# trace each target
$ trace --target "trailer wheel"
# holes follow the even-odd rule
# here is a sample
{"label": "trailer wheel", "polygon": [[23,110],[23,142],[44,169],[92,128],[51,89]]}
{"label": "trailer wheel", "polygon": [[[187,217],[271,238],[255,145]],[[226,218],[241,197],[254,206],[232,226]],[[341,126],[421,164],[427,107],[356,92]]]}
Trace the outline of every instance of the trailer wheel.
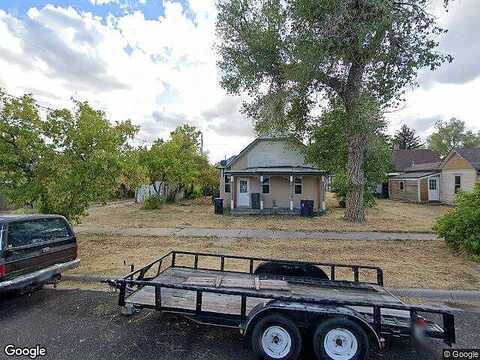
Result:
{"label": "trailer wheel", "polygon": [[275,359],[286,360],[296,360],[299,356],[302,346],[302,337],[300,331],[295,323],[287,317],[279,314],[270,314],[259,320],[254,327],[252,334],[252,347],[258,358],[269,360]]}
{"label": "trailer wheel", "polygon": [[319,359],[330,360],[361,360],[365,359],[369,349],[369,344],[367,335],[361,326],[352,320],[341,318],[332,318],[319,324],[314,333],[313,340],[314,350],[316,355]]}

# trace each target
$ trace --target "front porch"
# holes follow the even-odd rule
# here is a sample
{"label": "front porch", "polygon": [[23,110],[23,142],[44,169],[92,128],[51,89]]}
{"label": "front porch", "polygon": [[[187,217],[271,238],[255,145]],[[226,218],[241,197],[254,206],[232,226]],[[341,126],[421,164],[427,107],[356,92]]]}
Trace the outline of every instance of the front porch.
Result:
{"label": "front porch", "polygon": [[236,170],[225,171],[225,178],[230,191],[225,194],[224,207],[229,209],[231,215],[256,215],[260,214],[273,215],[299,215],[301,211],[301,201],[309,201],[313,206],[313,215],[324,212],[326,208],[325,194],[326,190],[326,179],[324,172],[308,168],[291,168],[287,169],[279,168],[263,168]]}

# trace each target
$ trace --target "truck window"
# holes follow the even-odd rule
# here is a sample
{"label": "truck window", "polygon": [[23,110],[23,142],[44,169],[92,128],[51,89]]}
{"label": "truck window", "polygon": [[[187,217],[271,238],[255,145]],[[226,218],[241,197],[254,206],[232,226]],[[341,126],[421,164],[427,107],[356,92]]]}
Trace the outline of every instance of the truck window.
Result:
{"label": "truck window", "polygon": [[18,222],[13,222],[8,225],[8,247],[12,248],[29,245],[35,245],[41,243],[57,240],[58,239],[67,238],[71,236],[68,226],[62,219],[54,218],[50,219],[33,220]]}

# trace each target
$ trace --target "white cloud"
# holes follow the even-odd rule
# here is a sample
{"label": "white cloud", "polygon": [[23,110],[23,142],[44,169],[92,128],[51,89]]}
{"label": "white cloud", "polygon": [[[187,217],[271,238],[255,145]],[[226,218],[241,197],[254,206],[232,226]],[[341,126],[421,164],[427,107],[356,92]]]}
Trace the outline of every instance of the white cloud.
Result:
{"label": "white cloud", "polygon": [[[215,34],[214,30],[215,16],[214,0],[191,0],[190,8],[194,14],[186,14],[179,2],[164,1],[165,14],[156,20],[147,20],[141,12],[128,13],[120,17],[109,16],[105,19],[73,9],[48,5],[43,8],[31,8],[24,17],[19,18],[0,10],[0,69],[0,85],[17,95],[26,92],[32,92],[41,103],[50,106],[71,106],[70,96],[89,101],[95,106],[106,111],[111,120],[130,119],[143,126],[139,139],[150,141],[157,137],[165,137],[174,127],[183,123],[193,124],[204,131],[206,147],[214,161],[239,151],[252,137],[251,122],[234,110],[238,108],[239,101],[228,97],[219,85],[214,50]],[[225,131],[224,124],[234,121],[236,132]],[[99,6],[114,0],[90,0]],[[215,111],[216,117],[205,116]],[[230,147],[218,146],[229,142]]]}
{"label": "white cloud", "polygon": [[[253,137],[253,127],[250,120],[239,113],[240,99],[228,96],[219,84],[219,77],[214,50],[216,9],[214,0],[189,0],[189,11],[185,10],[178,1],[164,0],[164,15],[156,19],[147,19],[142,12],[126,10],[124,16],[103,18],[71,8],[48,5],[42,8],[33,8],[20,17],[0,10],[0,86],[17,95],[31,91],[42,104],[52,106],[71,106],[70,96],[89,101],[95,106],[106,111],[111,120],[130,119],[142,126],[139,142],[152,140],[157,137],[166,137],[174,127],[189,122],[204,131],[205,145],[215,161],[239,152]],[[480,129],[476,106],[480,85],[480,80],[476,75],[477,67],[475,53],[467,45],[479,50],[480,42],[476,35],[478,26],[469,14],[478,14],[477,0],[460,0],[453,3],[452,13],[440,19],[450,28],[449,37],[441,44],[456,57],[456,61],[439,72],[421,76],[422,87],[408,93],[405,108],[388,116],[391,121],[390,132],[394,132],[404,122],[418,129],[423,137],[432,131],[434,119],[456,117],[465,120],[470,127]],[[120,5],[128,3],[123,0],[89,0],[98,5],[114,2]],[[466,15],[468,25],[462,25],[462,14]]]}

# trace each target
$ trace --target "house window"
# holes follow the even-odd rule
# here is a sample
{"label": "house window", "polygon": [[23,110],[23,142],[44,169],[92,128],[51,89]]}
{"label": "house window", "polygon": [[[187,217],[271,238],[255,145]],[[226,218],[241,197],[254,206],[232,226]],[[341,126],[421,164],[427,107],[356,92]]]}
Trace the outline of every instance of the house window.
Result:
{"label": "house window", "polygon": [[294,180],[294,193],[297,194],[302,194],[302,192],[303,182],[301,177],[295,177]]}
{"label": "house window", "polygon": [[231,191],[231,179],[229,175],[225,175],[224,179],[225,183],[225,193],[230,193]]}
{"label": "house window", "polygon": [[404,191],[404,181],[400,181],[399,186],[400,186],[400,190],[403,191]]}
{"label": "house window", "polygon": [[429,179],[429,190],[437,190],[437,180],[435,179]]}
{"label": "house window", "polygon": [[270,179],[269,177],[265,177],[263,178],[262,187],[262,193],[265,194],[269,194],[270,192]]}
{"label": "house window", "polygon": [[455,193],[458,193],[461,189],[461,177],[460,175],[456,175],[455,178],[454,188]]}

